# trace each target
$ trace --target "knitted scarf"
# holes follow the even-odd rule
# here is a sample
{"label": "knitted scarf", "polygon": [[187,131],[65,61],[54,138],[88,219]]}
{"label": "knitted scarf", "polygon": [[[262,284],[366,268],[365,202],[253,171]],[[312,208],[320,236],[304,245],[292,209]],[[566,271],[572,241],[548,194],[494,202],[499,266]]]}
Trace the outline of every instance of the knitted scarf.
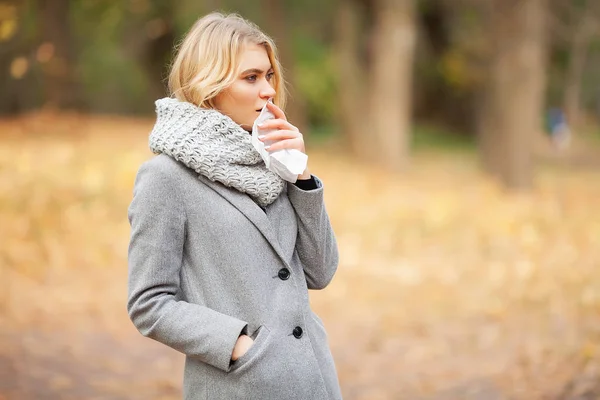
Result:
{"label": "knitted scarf", "polygon": [[251,135],[227,116],[215,110],[203,109],[189,103],[170,98],[156,100],[157,121],[149,137],[149,146],[153,153],[158,154],[163,153],[182,163],[204,177],[247,194],[258,204],[264,207],[275,201],[284,188],[285,181],[274,173],[267,169],[260,155],[251,144]]}

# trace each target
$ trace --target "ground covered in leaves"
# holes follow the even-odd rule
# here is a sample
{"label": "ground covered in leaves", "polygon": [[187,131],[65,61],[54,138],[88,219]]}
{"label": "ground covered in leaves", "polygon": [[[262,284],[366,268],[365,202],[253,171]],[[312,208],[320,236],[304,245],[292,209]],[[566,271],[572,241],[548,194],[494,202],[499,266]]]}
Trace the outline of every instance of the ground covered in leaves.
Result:
{"label": "ground covered in leaves", "polygon": [[[539,169],[536,189],[530,194],[508,194],[478,172],[475,156],[468,152],[423,151],[416,154],[411,171],[394,175],[357,163],[332,145],[309,145],[310,168],[325,181],[327,204],[339,242],[341,261],[335,280],[326,290],[311,293],[312,306],[323,318],[337,364],[344,397],[348,400],[409,399],[600,399],[600,170],[591,164],[577,170],[554,163]],[[0,400],[66,399],[163,400],[180,398],[183,356],[138,334],[127,318],[125,307],[129,225],[126,217],[134,176],[141,162],[150,157],[146,142],[152,121],[109,117],[55,116],[40,114],[0,123]]]}

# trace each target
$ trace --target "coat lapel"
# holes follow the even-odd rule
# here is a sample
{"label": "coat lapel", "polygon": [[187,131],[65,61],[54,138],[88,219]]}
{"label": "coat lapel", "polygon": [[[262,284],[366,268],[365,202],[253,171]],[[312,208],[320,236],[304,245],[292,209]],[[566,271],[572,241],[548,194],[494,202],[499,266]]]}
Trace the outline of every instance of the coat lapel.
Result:
{"label": "coat lapel", "polygon": [[214,182],[200,175],[200,179],[208,186],[229,202],[250,220],[262,234],[271,245],[283,262],[287,264],[286,259],[278,241],[276,233],[272,227],[271,223],[263,210],[247,195],[234,189],[229,188],[217,182]]}

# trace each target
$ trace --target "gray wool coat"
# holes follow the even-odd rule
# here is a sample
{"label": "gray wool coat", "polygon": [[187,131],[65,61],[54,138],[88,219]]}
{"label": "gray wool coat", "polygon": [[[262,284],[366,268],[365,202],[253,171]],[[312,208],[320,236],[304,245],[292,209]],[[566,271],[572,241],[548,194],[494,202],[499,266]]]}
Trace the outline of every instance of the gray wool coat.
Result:
{"label": "gray wool coat", "polygon": [[[335,367],[323,323],[309,306],[308,289],[321,289],[327,286],[336,271],[338,260],[337,245],[324,204],[322,183],[317,179],[319,189],[304,191],[290,183],[276,201],[263,210],[248,195],[201,177],[191,169],[165,155],[159,155],[141,165],[135,180],[133,199],[128,210],[131,232],[129,251],[128,312],[133,323],[142,334],[186,354],[183,391],[185,400],[226,399],[320,400],[342,398]],[[256,339],[247,353],[233,363],[230,359],[235,343],[242,332]]]}

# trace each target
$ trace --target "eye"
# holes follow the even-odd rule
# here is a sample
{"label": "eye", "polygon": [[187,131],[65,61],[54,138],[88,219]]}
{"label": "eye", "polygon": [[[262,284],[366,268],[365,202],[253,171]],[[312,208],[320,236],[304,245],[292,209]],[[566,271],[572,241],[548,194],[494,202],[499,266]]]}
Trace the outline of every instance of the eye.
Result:
{"label": "eye", "polygon": [[273,78],[274,74],[274,72],[271,72],[267,73],[266,77],[267,81],[269,81]]}
{"label": "eye", "polygon": [[250,75],[245,78],[247,81],[251,82],[255,82],[257,78],[257,76],[255,73],[254,75]]}

